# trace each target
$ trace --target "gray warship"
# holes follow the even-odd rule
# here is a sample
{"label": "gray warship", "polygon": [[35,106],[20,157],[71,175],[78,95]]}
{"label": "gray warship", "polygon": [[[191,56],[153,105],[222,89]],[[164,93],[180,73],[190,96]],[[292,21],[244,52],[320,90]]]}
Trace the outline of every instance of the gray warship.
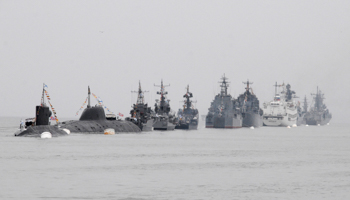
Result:
{"label": "gray warship", "polygon": [[303,124],[306,124],[305,117],[305,116],[307,112],[308,104],[306,96],[305,95],[303,103],[303,107],[300,106],[300,101],[298,104],[298,108],[297,106],[298,112],[297,125],[299,126]]}
{"label": "gray warship", "polygon": [[61,127],[70,130],[71,133],[101,133],[103,134],[106,129],[114,129],[115,133],[133,133],[141,131],[139,127],[132,122],[123,120],[117,119],[115,115],[110,113],[107,118],[104,109],[101,105],[91,106],[90,103],[90,87],[88,87],[88,104],[81,115],[80,120],[73,120],[62,122]]}
{"label": "gray warship", "polygon": [[231,95],[227,93],[227,89],[229,85],[226,79],[225,75],[220,79],[222,79],[220,87],[221,87],[220,93],[216,95],[213,101],[212,101],[206,117],[206,128],[241,128],[243,119],[241,113],[237,100],[233,99]]}
{"label": "gray warship", "polygon": [[314,103],[310,110],[305,114],[305,123],[308,125],[323,125],[328,124],[332,117],[332,115],[329,111],[324,103],[323,104],[324,95],[317,87],[317,91],[316,94],[311,94],[313,97]]}
{"label": "gray warship", "polygon": [[155,120],[153,126],[154,130],[173,130],[175,129],[176,119],[175,114],[171,112],[170,103],[169,105],[170,100],[166,98],[167,93],[164,88],[171,85],[163,85],[163,80],[161,80],[161,85],[153,85],[159,87],[160,87],[160,91],[156,93],[161,96],[159,101],[157,98],[155,105]]}
{"label": "gray warship", "polygon": [[139,83],[139,87],[138,91],[131,91],[138,94],[136,104],[133,104],[132,109],[130,112],[131,116],[131,117],[126,118],[126,120],[130,121],[137,125],[142,131],[152,131],[153,129],[153,123],[154,119],[151,117],[155,114],[154,113],[148,105],[144,103],[144,92],[148,92],[146,91],[142,91],[140,81]]}
{"label": "gray warship", "polygon": [[242,126],[245,127],[259,127],[263,125],[263,113],[262,109],[260,109],[259,105],[259,101],[255,94],[253,92],[252,88],[250,88],[250,84],[254,84],[248,80],[247,82],[243,82],[243,84],[246,84],[246,89],[244,93],[238,96],[237,100],[241,109],[243,120]]}
{"label": "gray warship", "polygon": [[193,97],[193,95],[190,91],[189,93],[189,86],[187,86],[187,91],[185,95],[182,96],[185,98],[184,102],[183,109],[179,109],[178,114],[177,112],[178,118],[178,122],[175,127],[175,129],[186,129],[191,130],[196,129],[198,128],[198,124],[199,118],[198,110],[194,108],[193,107],[192,101],[189,99]]}
{"label": "gray warship", "polygon": [[[60,127],[58,121],[57,116],[55,116],[55,117],[57,124],[55,125],[50,125],[50,118],[52,114],[49,107],[46,105],[45,100],[45,85],[44,83],[43,89],[41,103],[40,105],[36,106],[35,114],[35,118],[29,118],[25,120],[25,122],[21,121],[19,129],[14,135],[16,136],[35,137],[41,137],[41,134],[45,132],[49,132],[50,133],[52,137],[63,136],[69,134],[67,131]],[[52,104],[49,101],[50,105]]]}

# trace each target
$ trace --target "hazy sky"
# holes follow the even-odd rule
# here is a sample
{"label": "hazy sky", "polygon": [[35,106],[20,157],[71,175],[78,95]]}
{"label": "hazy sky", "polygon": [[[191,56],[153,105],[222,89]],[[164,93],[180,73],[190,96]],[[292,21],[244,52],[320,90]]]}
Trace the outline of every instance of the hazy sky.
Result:
{"label": "hazy sky", "polygon": [[200,114],[205,114],[215,94],[219,92],[219,81],[224,72],[230,81],[230,92],[235,98],[245,90],[242,81],[250,80],[255,83],[251,86],[261,102],[272,100],[274,92],[273,83],[290,83],[297,96],[311,98],[310,93],[316,91],[317,85],[325,92],[327,106],[333,114],[333,121],[347,121],[349,111],[350,97],[348,90],[350,82],[350,1],[308,1],[302,0],[280,1],[140,1],[18,1],[0,1],[0,83],[1,87],[0,116],[35,117],[35,105],[40,103],[43,82],[47,84],[52,103],[57,112],[58,117],[73,117],[84,101],[87,95],[87,86],[90,85],[92,92],[99,96],[110,110],[128,115],[132,103],[136,102],[136,95],[131,94],[130,90],[137,90],[139,79],[144,90],[150,91],[146,96],[146,100],[153,106],[157,97],[154,84],[160,84],[161,79],[172,86],[167,88],[172,109],[177,111],[188,83],[197,103]]}

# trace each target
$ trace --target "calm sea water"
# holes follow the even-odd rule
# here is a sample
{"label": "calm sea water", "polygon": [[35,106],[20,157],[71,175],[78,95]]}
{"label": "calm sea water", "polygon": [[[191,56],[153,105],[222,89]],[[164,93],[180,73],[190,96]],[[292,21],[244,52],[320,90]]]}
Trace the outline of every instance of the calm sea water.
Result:
{"label": "calm sea water", "polygon": [[19,124],[19,118],[2,118],[0,122],[0,199],[107,199],[140,200],[177,199],[342,199],[350,199],[350,126],[345,124],[332,124],[328,126],[303,126],[292,129],[264,127],[253,129],[246,128],[231,130],[205,129],[203,121],[198,131],[184,131],[156,132],[137,134],[97,135],[72,134],[68,136],[49,139],[18,137],[12,136]]}

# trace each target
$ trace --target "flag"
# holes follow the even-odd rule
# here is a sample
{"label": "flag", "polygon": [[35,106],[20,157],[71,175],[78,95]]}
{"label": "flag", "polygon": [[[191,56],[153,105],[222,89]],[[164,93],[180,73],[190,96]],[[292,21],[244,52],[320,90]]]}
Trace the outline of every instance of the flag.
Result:
{"label": "flag", "polygon": [[121,113],[117,114],[122,117],[125,116]]}
{"label": "flag", "polygon": [[44,88],[47,87],[47,88],[49,87],[45,84],[44,83]]}

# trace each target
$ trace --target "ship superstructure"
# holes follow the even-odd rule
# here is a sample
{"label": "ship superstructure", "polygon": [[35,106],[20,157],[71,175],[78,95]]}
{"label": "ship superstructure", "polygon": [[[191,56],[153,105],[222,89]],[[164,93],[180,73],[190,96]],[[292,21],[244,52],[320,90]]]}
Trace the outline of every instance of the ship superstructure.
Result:
{"label": "ship superstructure", "polygon": [[139,81],[139,87],[138,91],[132,91],[133,93],[137,93],[137,99],[136,104],[133,104],[132,109],[130,112],[131,117],[126,118],[126,120],[128,120],[132,122],[138,126],[142,131],[152,131],[153,129],[153,124],[154,118],[153,120],[152,115],[154,115],[154,112],[152,110],[144,100],[144,93],[149,91],[143,91],[141,87],[141,83]]}
{"label": "ship superstructure", "polygon": [[175,128],[176,129],[196,129],[198,128],[198,124],[199,118],[198,110],[194,108],[193,102],[190,98],[194,97],[193,96],[193,95],[189,90],[189,86],[187,86],[187,91],[185,95],[182,96],[185,98],[183,108],[179,110],[177,114],[178,120],[178,122]]}
{"label": "ship superstructure", "polygon": [[165,87],[171,86],[169,85],[163,85],[163,80],[161,80],[161,85],[153,85],[161,88],[157,93],[160,97],[159,101],[157,98],[155,105],[155,110],[154,110],[156,115],[154,124],[153,125],[154,130],[174,130],[175,128],[176,120],[175,113],[171,111],[170,104],[170,100],[165,96],[169,93],[165,91]]}
{"label": "ship superstructure", "polygon": [[[285,85],[284,83],[281,85],[277,85],[277,81],[275,85],[275,92],[274,99],[269,102],[265,102],[263,105],[263,112],[264,110],[263,119],[263,124],[266,126],[290,126],[297,125],[298,117],[298,104],[295,100],[296,96],[294,91],[291,90],[290,84]],[[277,87],[280,87],[281,89],[279,93],[277,93]]]}
{"label": "ship superstructure", "polygon": [[216,95],[213,101],[212,101],[206,117],[206,128],[242,128],[242,117],[240,109],[238,106],[238,102],[229,94],[228,94],[227,90],[229,86],[229,82],[227,82],[228,78],[224,75],[221,79],[223,80],[218,83],[222,83],[220,84],[221,89],[220,93]]}
{"label": "ship superstructure", "polygon": [[237,100],[241,109],[243,119],[242,126],[245,127],[259,127],[263,125],[262,118],[263,113],[262,109],[260,109],[259,105],[259,101],[255,94],[254,95],[253,89],[249,86],[254,83],[249,81],[248,79],[247,82],[243,82],[246,86],[245,91],[244,93],[238,96]]}
{"label": "ship superstructure", "polygon": [[324,94],[317,87],[317,91],[316,94],[311,94],[313,97],[313,105],[309,111],[305,114],[305,123],[309,125],[323,125],[328,124],[332,117],[332,114],[331,114],[326,106],[323,101],[325,98],[324,99]]}

